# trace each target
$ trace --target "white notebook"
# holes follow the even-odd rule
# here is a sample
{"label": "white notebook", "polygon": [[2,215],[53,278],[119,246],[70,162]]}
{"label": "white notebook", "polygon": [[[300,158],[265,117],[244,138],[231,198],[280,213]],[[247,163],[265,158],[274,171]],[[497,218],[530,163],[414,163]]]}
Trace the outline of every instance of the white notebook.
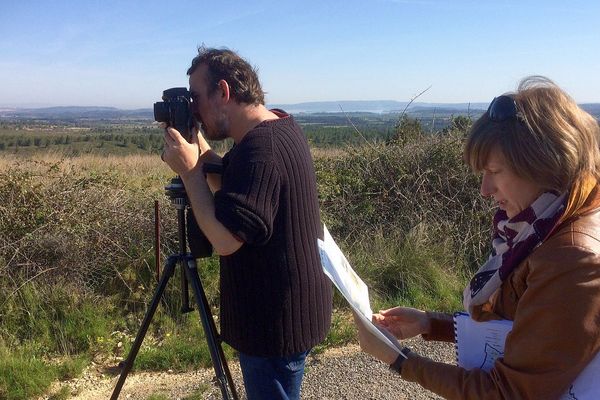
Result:
{"label": "white notebook", "polygon": [[[503,357],[506,337],[512,329],[513,321],[503,320],[495,320],[483,322],[478,322],[474,320],[465,312],[454,313],[454,319],[456,355],[458,365],[468,370],[476,368],[489,372],[497,358]],[[575,381],[560,398],[560,400],[595,400],[600,398],[600,355],[599,352],[580,374]]]}
{"label": "white notebook", "polygon": [[504,347],[507,334],[512,330],[512,321],[504,320],[494,320],[486,322],[478,322],[474,320],[465,312],[459,312],[454,314],[454,321],[456,344],[456,356],[458,365],[468,370],[476,368],[489,372],[493,366],[496,359],[504,356]]}

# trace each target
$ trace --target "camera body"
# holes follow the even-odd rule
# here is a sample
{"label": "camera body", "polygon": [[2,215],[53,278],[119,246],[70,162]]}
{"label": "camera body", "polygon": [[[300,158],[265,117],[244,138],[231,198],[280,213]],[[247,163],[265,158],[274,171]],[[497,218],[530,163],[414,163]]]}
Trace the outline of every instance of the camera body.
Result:
{"label": "camera body", "polygon": [[[164,122],[169,126],[177,129],[186,140],[191,143],[193,129],[195,122],[191,110],[191,94],[186,88],[180,87],[167,89],[163,91],[162,102],[158,102],[154,103],[154,117],[157,122]],[[182,211],[185,220],[180,221],[180,226],[188,225],[183,235],[187,236],[187,240],[191,253],[194,258],[211,257],[213,249],[211,244],[199,227],[192,211],[188,206],[188,201],[182,179],[178,176],[172,179],[169,185],[165,187],[167,195],[171,200],[175,207]]]}
{"label": "camera body", "polygon": [[191,94],[185,87],[177,87],[164,90],[162,97],[163,101],[154,103],[154,117],[157,122],[163,122],[179,131],[182,136],[189,142],[191,142],[192,132],[195,122],[191,110]]}

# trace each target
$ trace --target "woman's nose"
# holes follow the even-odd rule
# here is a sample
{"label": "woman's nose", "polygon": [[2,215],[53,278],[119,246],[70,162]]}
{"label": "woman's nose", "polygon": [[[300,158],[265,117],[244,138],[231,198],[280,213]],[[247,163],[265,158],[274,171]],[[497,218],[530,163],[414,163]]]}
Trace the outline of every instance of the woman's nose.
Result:
{"label": "woman's nose", "polygon": [[480,192],[481,196],[486,197],[490,196],[493,194],[494,190],[493,182],[492,181],[487,173],[483,173],[480,189]]}

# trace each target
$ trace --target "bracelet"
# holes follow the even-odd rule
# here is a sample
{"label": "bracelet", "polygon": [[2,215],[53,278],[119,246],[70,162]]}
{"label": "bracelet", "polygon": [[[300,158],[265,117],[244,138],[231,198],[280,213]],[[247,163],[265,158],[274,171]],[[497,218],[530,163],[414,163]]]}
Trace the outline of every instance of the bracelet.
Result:
{"label": "bracelet", "polygon": [[408,354],[412,351],[407,347],[405,347],[401,350],[402,354],[399,354],[397,358],[389,367],[390,370],[395,372],[399,374],[401,374],[402,366],[403,362],[407,359],[404,357],[409,355]]}

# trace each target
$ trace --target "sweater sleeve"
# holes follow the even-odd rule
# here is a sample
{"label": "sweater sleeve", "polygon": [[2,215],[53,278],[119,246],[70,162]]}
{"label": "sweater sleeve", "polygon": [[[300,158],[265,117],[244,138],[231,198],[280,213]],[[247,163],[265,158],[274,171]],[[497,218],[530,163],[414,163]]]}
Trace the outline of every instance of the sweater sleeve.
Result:
{"label": "sweater sleeve", "polygon": [[223,183],[223,188],[215,193],[215,214],[217,219],[233,234],[246,243],[256,245],[264,245],[270,238],[273,232],[274,217],[277,213],[280,188],[280,178],[272,163],[259,161],[243,163],[238,162],[228,166],[231,170]]}
{"label": "sweater sleeve", "polygon": [[600,349],[600,257],[592,251],[577,246],[564,246],[548,249],[542,257],[534,257],[525,267],[530,268],[527,280],[527,288],[519,300],[511,333],[507,337],[504,358],[498,359],[489,374],[477,369],[468,371],[456,366],[438,363],[423,357],[414,356],[405,362],[402,369],[402,378],[420,383],[424,387],[448,399],[556,399],[561,396]]}

